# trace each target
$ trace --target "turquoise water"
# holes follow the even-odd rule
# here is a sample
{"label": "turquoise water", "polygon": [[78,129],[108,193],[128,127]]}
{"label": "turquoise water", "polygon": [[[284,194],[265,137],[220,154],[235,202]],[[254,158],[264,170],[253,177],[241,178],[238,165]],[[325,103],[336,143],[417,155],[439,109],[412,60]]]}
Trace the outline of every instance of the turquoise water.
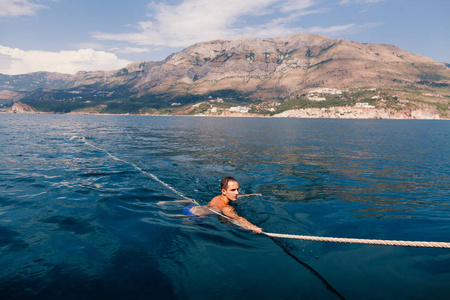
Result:
{"label": "turquoise water", "polygon": [[[169,216],[182,213],[183,205],[172,203],[157,205],[159,201],[182,200],[181,196],[148,175],[153,175],[181,194],[205,204],[218,193],[220,180],[229,174],[239,181],[242,193],[262,193],[262,197],[243,198],[236,203],[237,212],[268,232],[324,236],[403,240],[450,241],[450,128],[447,121],[335,120],[181,117],[39,115],[1,114],[0,120],[0,299],[360,299],[448,299],[450,295],[450,250],[343,244],[274,239],[249,233],[213,216],[200,220]],[[93,147],[81,141],[69,141],[71,135],[83,135]]]}

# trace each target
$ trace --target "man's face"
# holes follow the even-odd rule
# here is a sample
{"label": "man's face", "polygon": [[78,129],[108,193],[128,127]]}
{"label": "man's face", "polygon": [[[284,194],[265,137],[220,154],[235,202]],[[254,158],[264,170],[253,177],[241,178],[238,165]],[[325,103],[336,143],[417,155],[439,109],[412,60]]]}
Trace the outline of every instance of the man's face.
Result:
{"label": "man's face", "polygon": [[239,186],[238,182],[234,181],[230,181],[226,190],[224,189],[222,189],[222,194],[227,197],[230,201],[236,201],[239,194]]}

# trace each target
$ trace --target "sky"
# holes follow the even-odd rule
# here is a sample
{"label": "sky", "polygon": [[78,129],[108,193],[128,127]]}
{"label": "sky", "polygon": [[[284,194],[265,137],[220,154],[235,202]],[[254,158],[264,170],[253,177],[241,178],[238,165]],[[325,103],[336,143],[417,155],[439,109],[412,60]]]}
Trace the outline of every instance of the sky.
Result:
{"label": "sky", "polygon": [[14,75],[40,71],[47,71],[74,74],[78,71],[117,70],[133,62],[164,60],[169,55],[196,43],[219,39],[232,40],[244,37],[251,38],[266,38],[287,37],[297,33],[314,34],[364,43],[392,44],[408,51],[429,57],[436,61],[450,63],[450,0],[163,0],[159,1],[143,0],[0,0],[0,73]]}

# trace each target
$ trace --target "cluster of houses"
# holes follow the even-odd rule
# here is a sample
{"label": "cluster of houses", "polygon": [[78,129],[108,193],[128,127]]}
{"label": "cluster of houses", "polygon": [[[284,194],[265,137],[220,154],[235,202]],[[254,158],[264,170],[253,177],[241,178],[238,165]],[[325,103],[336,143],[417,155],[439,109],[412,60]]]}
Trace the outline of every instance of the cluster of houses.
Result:
{"label": "cluster of houses", "polygon": [[[306,97],[311,101],[323,101],[327,100],[324,94],[331,95],[342,95],[343,91],[338,89],[330,88],[317,88],[309,91]],[[276,106],[282,104],[277,101],[267,101],[256,105],[255,108],[259,110],[276,111]],[[222,103],[225,101],[221,98],[214,98],[210,97],[209,101],[201,102],[204,103],[209,102],[210,108],[208,113],[214,114],[218,114],[225,110],[223,109],[213,106],[213,103]],[[248,114],[252,107],[242,106],[234,106],[226,109],[226,111],[233,113]],[[376,107],[366,102],[357,102],[353,107],[362,108],[374,108]],[[371,96],[371,100],[378,100],[385,101],[382,96],[377,95],[372,97]],[[172,106],[180,106],[182,103],[172,103]],[[369,89],[366,91],[377,91],[374,87],[373,89]],[[402,103],[409,100],[397,100]],[[193,106],[199,106],[201,103],[199,103]]]}
{"label": "cluster of houses", "polygon": [[308,100],[313,101],[324,101],[327,99],[324,97],[319,96],[319,94],[342,95],[342,90],[329,88],[319,88],[311,90],[307,96]]}
{"label": "cluster of houses", "polygon": [[370,105],[367,103],[357,103],[356,102],[355,107],[370,108],[375,108],[375,106]]}
{"label": "cluster of houses", "polygon": [[249,107],[241,106],[237,106],[235,107],[230,107],[229,110],[231,112],[244,113],[248,113],[250,109]]}
{"label": "cluster of houses", "polygon": [[313,94],[327,94],[336,95],[340,95],[342,94],[342,90],[329,88],[317,88],[312,90],[308,93]]}

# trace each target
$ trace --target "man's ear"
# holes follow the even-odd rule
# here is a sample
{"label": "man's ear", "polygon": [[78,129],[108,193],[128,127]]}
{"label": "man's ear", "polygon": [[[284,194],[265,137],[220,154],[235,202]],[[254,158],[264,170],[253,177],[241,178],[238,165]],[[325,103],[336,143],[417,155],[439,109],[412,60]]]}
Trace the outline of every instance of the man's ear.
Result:
{"label": "man's ear", "polygon": [[221,189],[222,195],[225,195],[226,191],[225,189]]}

